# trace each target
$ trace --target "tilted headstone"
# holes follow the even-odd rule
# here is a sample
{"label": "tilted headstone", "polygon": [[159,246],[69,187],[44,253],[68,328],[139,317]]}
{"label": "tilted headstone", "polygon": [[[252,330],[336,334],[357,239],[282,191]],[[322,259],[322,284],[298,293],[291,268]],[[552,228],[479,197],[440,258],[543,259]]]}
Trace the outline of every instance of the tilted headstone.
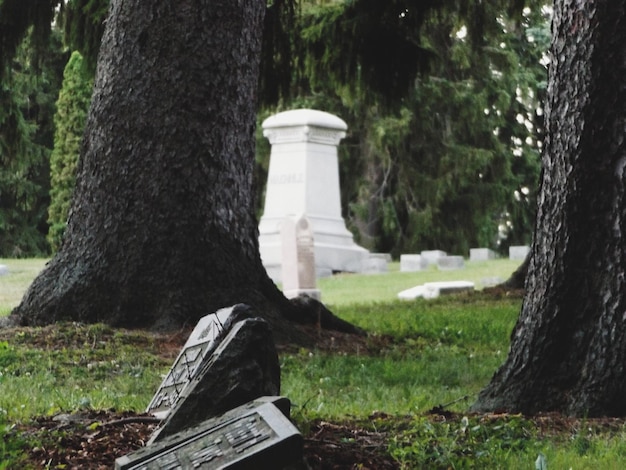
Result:
{"label": "tilted headstone", "polygon": [[470,261],[484,261],[494,259],[496,258],[495,252],[493,250],[486,248],[471,248],[470,251]]}
{"label": "tilted headstone", "polygon": [[186,386],[190,383],[202,361],[213,348],[215,341],[224,330],[230,318],[237,312],[247,311],[248,307],[242,304],[221,309],[200,319],[169,371],[147,408],[147,412],[164,419]]}
{"label": "tilted headstone", "polygon": [[257,399],[228,411],[221,415],[204,421],[170,436],[155,444],[150,445],[115,460],[115,470],[137,470],[190,469],[201,468],[217,470],[256,469],[282,469],[302,462],[303,439],[296,427],[289,420],[289,402],[285,397],[269,397]]}
{"label": "tilted headstone", "polygon": [[322,295],[316,287],[316,274],[313,232],[307,217],[301,216],[298,218],[286,217],[281,226],[282,246],[282,287],[284,294],[287,298],[294,298],[302,294],[320,300]]}
{"label": "tilted headstone", "polygon": [[460,269],[464,267],[464,258],[461,256],[440,256],[436,261],[438,269],[443,270],[451,270]]}
{"label": "tilted headstone", "polygon": [[276,350],[269,324],[261,318],[248,318],[235,323],[221,336],[215,340],[216,345],[203,360],[187,385],[180,393],[165,420],[151,437],[150,444],[162,439],[261,396],[270,395],[280,395],[280,367]]}
{"label": "tilted headstone", "polygon": [[347,229],[342,216],[338,156],[337,148],[347,129],[346,123],[336,116],[322,111],[309,109],[298,109],[284,112],[271,116],[263,122],[264,135],[270,141],[271,150],[263,214],[259,222],[259,250],[268,275],[276,282],[281,282],[281,271],[282,256],[280,227],[286,216],[303,214],[308,220],[313,230],[316,270],[317,276],[331,275],[333,271],[358,272],[361,268],[361,261],[367,257],[368,251],[354,242],[352,233]]}

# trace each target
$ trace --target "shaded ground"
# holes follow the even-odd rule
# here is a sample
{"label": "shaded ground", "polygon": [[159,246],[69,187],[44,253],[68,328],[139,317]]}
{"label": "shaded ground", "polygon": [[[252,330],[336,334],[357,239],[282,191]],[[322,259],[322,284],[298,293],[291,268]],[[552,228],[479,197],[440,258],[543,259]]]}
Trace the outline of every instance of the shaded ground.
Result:
{"label": "shaded ground", "polygon": [[[145,445],[157,424],[152,416],[129,412],[118,412],[114,410],[90,410],[76,413],[36,418],[29,422],[18,425],[11,431],[37,444],[27,449],[29,464],[36,468],[93,469],[111,469],[115,459]],[[304,437],[304,459],[311,470],[373,469],[380,470],[400,469],[400,465],[388,454],[387,447],[395,432],[403,428],[410,418],[384,415],[380,413],[371,418],[382,424],[374,431],[371,426],[347,419],[341,423],[317,420],[308,424],[308,429],[301,429]],[[37,329],[36,333],[28,328],[0,330],[0,341],[23,342],[29,346],[42,349],[83,348],[85,344],[84,326],[67,324],[65,330],[52,326]],[[342,354],[377,354],[392,346],[393,338],[382,336],[359,337],[339,333],[322,331],[314,327],[306,327],[306,333],[315,339],[319,349]],[[551,414],[532,418],[539,437],[566,439],[575,434],[582,426],[608,432],[616,432],[624,427],[625,419],[577,419]],[[150,349],[165,359],[174,360],[190,331],[181,331],[170,335],[130,335],[133,345]],[[428,418],[434,422],[459,421],[461,417],[447,412],[443,409],[433,409]],[[114,330],[105,328],[101,331],[94,331],[93,341],[106,341],[118,333]],[[485,421],[501,419],[502,415],[480,415],[480,419]],[[278,345],[280,351],[291,351],[294,346]],[[496,296],[511,294],[496,290],[490,293]]]}
{"label": "shaded ground", "polygon": [[[60,415],[53,417],[39,418],[16,428],[14,432],[31,435],[40,445],[29,449],[29,463],[37,468],[98,469],[112,469],[116,458],[142,447],[149,438],[156,426],[153,417],[144,414],[126,413],[117,413],[113,411],[91,411],[72,415]],[[387,454],[386,447],[391,435],[389,431],[369,431],[353,422],[335,423],[318,420],[312,423],[304,439],[304,458],[310,470],[348,470],[359,469],[383,470],[400,469],[399,464]],[[572,437],[582,426],[602,432],[614,432],[623,428],[626,420],[617,418],[585,419],[566,418],[556,413],[533,418],[540,437],[556,439]],[[402,427],[402,421],[409,418],[376,415],[377,420],[389,420],[390,428]],[[431,421],[459,420],[460,416],[432,414]],[[501,419],[503,415],[484,415],[481,419],[485,421]]]}

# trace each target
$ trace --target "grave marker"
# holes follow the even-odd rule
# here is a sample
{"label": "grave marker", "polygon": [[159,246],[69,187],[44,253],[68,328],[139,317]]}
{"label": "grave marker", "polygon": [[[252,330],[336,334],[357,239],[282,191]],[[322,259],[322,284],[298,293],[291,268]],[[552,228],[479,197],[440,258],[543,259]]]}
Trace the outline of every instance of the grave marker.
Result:
{"label": "grave marker", "polygon": [[411,272],[424,270],[428,267],[428,263],[421,255],[417,254],[402,254],[400,257],[400,272]]}
{"label": "grave marker", "polygon": [[509,249],[509,259],[514,260],[525,260],[525,259],[527,255],[530,250],[530,246],[510,246]]}
{"label": "grave marker", "polygon": [[293,298],[301,295],[306,295],[321,301],[321,293],[316,287],[316,273],[313,231],[309,222],[304,215],[298,218],[286,217],[281,226],[282,246],[282,286],[284,294],[287,298]]}
{"label": "grave marker", "polygon": [[220,416],[214,417],[125,456],[115,459],[115,470],[150,470],[208,468],[216,470],[223,470],[267,468],[278,469],[302,462],[302,436],[288,418],[290,402],[284,397],[261,397],[224,413]]}
{"label": "grave marker", "polygon": [[226,328],[205,356],[191,379],[178,395],[165,419],[151,437],[149,443],[154,443],[194,425],[261,396],[276,395],[280,394],[280,365],[269,324],[263,318],[255,317],[236,321],[229,319],[232,325]]}
{"label": "grave marker", "polygon": [[298,109],[287,111],[271,116],[263,122],[264,135],[271,143],[271,150],[263,215],[259,222],[259,249],[263,263],[269,276],[276,282],[281,282],[282,242],[280,227],[286,216],[300,214],[307,218],[313,230],[316,271],[318,277],[329,276],[335,271],[358,272],[361,268],[361,261],[367,257],[368,251],[354,242],[352,233],[347,229],[341,211],[341,202],[338,155],[337,148],[347,129],[347,124],[336,116],[322,111],[309,109]]}
{"label": "grave marker", "polygon": [[436,261],[438,269],[443,270],[451,270],[460,269],[464,267],[464,258],[461,256],[442,256],[438,257]]}
{"label": "grave marker", "polygon": [[232,307],[220,309],[215,313],[207,315],[201,318],[192,332],[162,383],[148,406],[146,411],[162,419],[166,417],[169,411],[185,388],[195,375],[201,362],[212,349],[215,341],[223,330],[229,319],[237,308],[240,312],[245,306],[237,305]]}
{"label": "grave marker", "polygon": [[494,259],[496,258],[495,252],[493,250],[486,248],[471,248],[470,251],[470,261],[484,261]]}

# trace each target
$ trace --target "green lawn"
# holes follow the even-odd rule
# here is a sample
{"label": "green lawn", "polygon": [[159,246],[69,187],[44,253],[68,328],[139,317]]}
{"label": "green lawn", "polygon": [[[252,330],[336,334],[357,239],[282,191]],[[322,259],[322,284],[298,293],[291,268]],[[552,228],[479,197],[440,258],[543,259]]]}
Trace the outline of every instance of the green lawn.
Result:
{"label": "green lawn", "polygon": [[[467,262],[464,270],[400,273],[396,262],[387,274],[371,275],[342,274],[319,280],[322,298],[337,315],[367,330],[371,343],[384,345],[372,353],[334,353],[313,348],[281,354],[282,394],[291,398],[295,422],[305,435],[314,422],[345,423],[388,433],[386,448],[402,468],[541,468],[542,462],[552,469],[619,469],[626,463],[626,434],[623,424],[606,428],[591,420],[577,420],[551,434],[542,434],[536,421],[520,416],[474,416],[466,411],[507,355],[510,334],[522,303],[519,297],[495,299],[481,293],[442,297],[433,300],[397,301],[398,291],[426,282],[441,280],[471,280],[480,288],[482,278],[506,278],[520,263],[503,259],[477,263]],[[143,411],[170,365],[172,359],[163,359],[159,337],[138,331],[115,330],[103,325],[64,324],[46,328],[26,328],[0,335],[0,436],[0,463],[0,468],[14,468],[30,441],[14,443],[8,431],[15,424],[37,417],[86,408]],[[46,260],[0,260],[9,267],[10,274],[0,277],[0,312],[6,314],[16,304],[34,276],[44,265]],[[446,419],[431,416],[427,411],[441,406],[452,414]]]}

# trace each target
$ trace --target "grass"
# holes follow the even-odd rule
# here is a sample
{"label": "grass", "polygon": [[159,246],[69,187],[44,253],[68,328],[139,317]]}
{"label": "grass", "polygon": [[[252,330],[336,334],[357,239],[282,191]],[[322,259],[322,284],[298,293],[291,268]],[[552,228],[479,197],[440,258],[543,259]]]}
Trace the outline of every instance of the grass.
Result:
{"label": "grass", "polygon": [[[496,260],[466,264],[464,271],[438,271],[434,269],[415,273],[401,273],[394,263],[389,273],[377,275],[339,275],[319,281],[323,299],[337,315],[369,331],[371,339],[387,338],[376,354],[334,354],[313,349],[281,354],[282,393],[292,399],[294,419],[304,434],[313,421],[347,422],[389,433],[388,451],[403,468],[541,468],[542,461],[552,469],[619,469],[626,463],[626,429],[619,427],[609,432],[590,425],[566,429],[550,435],[542,435],[535,422],[520,416],[473,416],[466,411],[507,355],[510,334],[522,303],[519,298],[494,299],[482,294],[450,296],[432,300],[398,301],[395,296],[401,290],[429,281],[465,279],[479,284],[483,278],[507,278],[519,262]],[[18,468],[26,444],[7,431],[13,424],[36,417],[87,408],[143,411],[172,362],[162,356],[159,340],[148,333],[115,330],[103,325],[60,324],[53,327],[24,329],[13,336],[0,333],[0,463],[0,468]],[[0,313],[7,314],[16,304],[34,276],[42,269],[46,260],[0,260],[9,267],[10,274],[0,277]],[[435,420],[426,412],[438,406],[454,413],[447,419]]]}

